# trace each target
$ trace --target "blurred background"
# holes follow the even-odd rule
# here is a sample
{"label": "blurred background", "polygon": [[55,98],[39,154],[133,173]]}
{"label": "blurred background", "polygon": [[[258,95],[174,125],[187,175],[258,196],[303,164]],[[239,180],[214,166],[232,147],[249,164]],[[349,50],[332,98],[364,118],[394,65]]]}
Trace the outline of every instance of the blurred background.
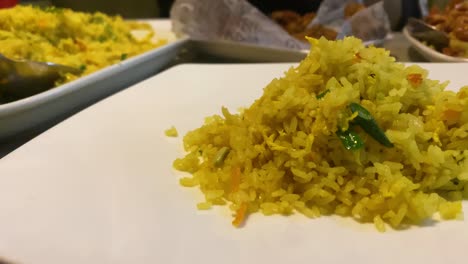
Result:
{"label": "blurred background", "polygon": [[[78,11],[89,11],[87,12],[100,11],[112,15],[119,14],[126,18],[165,18],[169,17],[170,8],[174,0],[119,0],[107,1],[85,0],[29,0],[23,1],[19,0],[20,3],[29,3],[37,5],[54,5],[60,7],[68,7]],[[418,6],[418,1],[427,1],[431,2],[431,0],[384,0],[384,4],[391,21],[392,30],[400,30],[406,22],[407,18],[411,16],[420,17],[420,12]],[[301,13],[316,11],[322,0],[248,0],[254,5],[266,14],[270,14],[272,11],[288,9]],[[372,2],[377,2],[377,0],[368,0],[367,3]]]}

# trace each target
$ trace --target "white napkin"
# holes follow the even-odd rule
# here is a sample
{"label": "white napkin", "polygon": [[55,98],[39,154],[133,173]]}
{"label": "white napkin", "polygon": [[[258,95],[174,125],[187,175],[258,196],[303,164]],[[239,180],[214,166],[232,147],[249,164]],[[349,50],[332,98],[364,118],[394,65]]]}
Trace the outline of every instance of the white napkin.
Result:
{"label": "white napkin", "polygon": [[[297,49],[308,49],[310,44],[298,40],[291,36],[277,24],[247,1],[243,0],[175,0],[170,13],[174,33],[178,35],[185,35],[194,39],[219,41],[220,40],[238,42],[278,48]],[[390,24],[381,0],[345,20],[344,15],[344,8],[352,0],[324,0],[317,12],[317,17],[308,25],[320,24],[333,28],[339,33],[338,38],[353,35],[358,37],[365,41],[375,41],[384,39],[390,31]],[[363,3],[363,0],[357,0],[356,2]]]}

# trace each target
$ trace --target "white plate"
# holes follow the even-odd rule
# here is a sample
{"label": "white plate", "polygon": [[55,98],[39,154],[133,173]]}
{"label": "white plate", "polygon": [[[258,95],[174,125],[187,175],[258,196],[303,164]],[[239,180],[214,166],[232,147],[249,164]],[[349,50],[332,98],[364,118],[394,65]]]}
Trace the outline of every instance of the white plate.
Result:
{"label": "white plate", "polygon": [[403,29],[403,34],[405,37],[416,50],[423,56],[428,60],[432,62],[468,62],[468,58],[460,58],[446,55],[435,50],[427,46],[421,42],[410,35],[408,30],[405,26]]}
{"label": "white plate", "polygon": [[171,31],[170,22],[167,20],[145,20],[154,27],[159,37],[168,38],[170,42],[166,45],[126,60],[118,64],[106,68],[61,86],[21,100],[6,104],[0,105],[0,140],[4,140],[9,137],[34,128],[39,125],[65,117],[78,110],[128,86],[144,79],[154,74],[163,68],[175,58],[178,52],[184,45],[187,40],[183,39],[177,40]]}
{"label": "white plate", "polygon": [[[326,217],[312,220],[300,215],[289,217],[252,214],[244,228],[236,229],[231,226],[231,217],[225,207],[203,212],[195,209],[202,196],[197,189],[182,188],[178,183],[178,174],[172,168],[172,160],[182,155],[181,138],[169,138],[164,135],[164,130],[175,124],[181,134],[199,126],[205,116],[220,112],[222,104],[235,111],[239,106],[248,106],[262,93],[262,89],[273,77],[280,77],[291,64],[256,64],[224,65],[182,65],[170,69],[108,98],[71,117],[0,160],[0,255],[19,263],[50,264],[158,263],[167,264],[310,263],[466,263],[465,249],[468,244],[468,221],[446,221],[430,226],[413,228],[401,232],[389,230],[386,234],[378,233],[372,224],[359,224],[349,219]],[[459,72],[467,72],[468,64],[425,64],[434,79],[452,80],[451,89],[455,89],[468,82]],[[468,217],[468,203],[464,202],[465,218]]]}

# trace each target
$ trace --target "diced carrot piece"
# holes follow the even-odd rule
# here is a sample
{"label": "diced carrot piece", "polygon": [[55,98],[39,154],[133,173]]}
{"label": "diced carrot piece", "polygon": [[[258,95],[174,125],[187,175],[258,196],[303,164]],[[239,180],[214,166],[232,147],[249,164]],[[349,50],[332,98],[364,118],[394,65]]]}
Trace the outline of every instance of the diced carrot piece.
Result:
{"label": "diced carrot piece", "polygon": [[240,227],[240,226],[244,221],[246,217],[247,209],[247,205],[246,203],[242,203],[237,211],[236,210],[236,215],[232,223],[235,227]]}
{"label": "diced carrot piece", "polygon": [[360,62],[362,58],[359,53],[358,51],[356,54],[355,52],[355,57],[354,62],[358,63],[359,62]]}
{"label": "diced carrot piece", "polygon": [[77,45],[81,51],[86,51],[87,47],[86,44],[78,39],[76,39],[74,40]]}
{"label": "diced carrot piece", "polygon": [[420,74],[409,74],[407,77],[407,79],[410,83],[412,86],[417,86],[421,85],[421,84],[423,80],[422,75]]}
{"label": "diced carrot piece", "polygon": [[38,27],[42,29],[46,28],[48,23],[47,22],[46,20],[42,19],[37,22]]}
{"label": "diced carrot piece", "polygon": [[451,123],[456,123],[459,119],[461,115],[461,112],[452,109],[448,109],[443,112],[443,119]]}

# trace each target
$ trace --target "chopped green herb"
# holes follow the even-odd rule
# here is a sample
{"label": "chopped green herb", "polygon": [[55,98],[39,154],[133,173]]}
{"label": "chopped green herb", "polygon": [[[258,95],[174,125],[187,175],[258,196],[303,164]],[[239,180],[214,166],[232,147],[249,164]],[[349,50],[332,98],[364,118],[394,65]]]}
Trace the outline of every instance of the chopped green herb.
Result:
{"label": "chopped green herb", "polygon": [[214,164],[217,168],[218,167],[222,166],[223,163],[229,153],[230,149],[227,147],[222,147],[217,153],[214,160]]}
{"label": "chopped green herb", "polygon": [[353,113],[357,112],[358,114],[358,118],[369,121],[374,119],[370,113],[369,111],[359,104],[355,103],[351,103],[349,106],[352,112]]}
{"label": "chopped green herb", "polygon": [[323,98],[326,94],[330,92],[330,90],[328,89],[323,92],[317,95],[316,98],[319,99]]}
{"label": "chopped green herb", "polygon": [[108,39],[110,39],[114,40],[116,37],[113,29],[111,25],[107,24],[106,24],[104,28],[105,34],[106,35]]}
{"label": "chopped green herb", "polygon": [[58,13],[63,12],[63,8],[59,8],[54,6],[48,6],[44,7],[38,7],[41,9],[45,12],[52,13]]}
{"label": "chopped green herb", "polygon": [[84,64],[80,65],[79,70],[83,72],[85,71],[87,67],[85,66],[87,65]]}
{"label": "chopped green herb", "polygon": [[122,61],[126,59],[127,59],[128,55],[127,53],[122,53],[124,54],[121,54],[120,60]]}
{"label": "chopped green herb", "polygon": [[343,132],[340,128],[336,133],[337,135],[340,139],[344,147],[348,150],[357,150],[363,147],[364,143],[360,136],[354,131],[349,129]]}
{"label": "chopped green herb", "polygon": [[104,35],[100,35],[98,38],[98,41],[101,42],[101,43],[106,41],[107,39],[108,38]]}
{"label": "chopped green herb", "polygon": [[358,125],[368,134],[373,138],[383,145],[387,147],[393,147],[393,145],[385,134],[385,133],[378,125],[376,121],[369,111],[359,104],[355,103],[351,103],[349,106],[353,113],[358,113],[357,117],[352,121]]}
{"label": "chopped green herb", "polygon": [[102,16],[98,15],[95,15],[90,18],[90,23],[98,24],[102,24],[104,22],[104,18]]}

